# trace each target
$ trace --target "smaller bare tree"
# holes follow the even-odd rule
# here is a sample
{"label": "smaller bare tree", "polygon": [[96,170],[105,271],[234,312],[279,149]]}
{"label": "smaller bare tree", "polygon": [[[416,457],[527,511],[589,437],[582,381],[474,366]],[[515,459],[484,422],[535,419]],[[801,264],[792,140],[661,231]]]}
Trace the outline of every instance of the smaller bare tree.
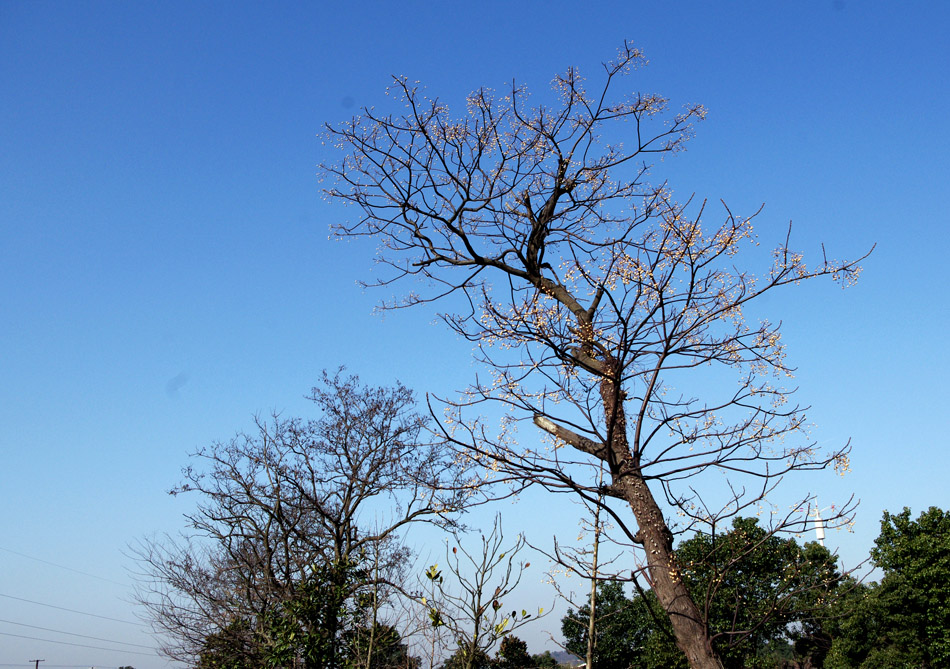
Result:
{"label": "smaller bare tree", "polygon": [[491,532],[481,536],[481,551],[470,552],[464,548],[457,534],[453,535],[454,541],[446,546],[446,567],[452,578],[448,584],[438,564],[431,565],[424,573],[428,594],[418,599],[425,608],[431,627],[445,630],[454,642],[457,656],[463,669],[473,669],[479,657],[485,657],[498,641],[530,621],[545,614],[542,606],[536,613],[529,613],[527,609],[507,609],[504,599],[514,591],[530,562],[516,562],[517,555],[527,544],[521,534],[506,549],[500,516],[496,516]]}
{"label": "smaller bare tree", "polygon": [[[573,592],[565,590],[558,582],[557,577],[562,573],[566,576],[576,575],[589,583],[589,590],[586,603],[589,608],[589,615],[587,623],[587,645],[585,661],[587,669],[594,668],[594,654],[596,646],[597,600],[598,583],[617,578],[604,571],[617,560],[617,555],[604,561],[600,550],[607,527],[607,521],[603,519],[605,502],[603,493],[600,493],[596,504],[586,504],[582,498],[588,517],[582,519],[582,531],[577,541],[582,541],[588,532],[593,536],[589,545],[577,547],[563,545],[555,535],[553,542],[553,552],[549,553],[536,547],[532,547],[549,557],[556,566],[549,574],[551,582],[559,596],[573,607],[581,609]],[[600,473],[599,485],[603,485],[603,466]]]}
{"label": "smaller bare tree", "polygon": [[[156,631],[169,640],[162,650],[170,659],[194,663],[211,639],[254,664],[252,636],[261,632],[262,620],[301,596],[301,588],[321,578],[339,600],[339,606],[321,612],[309,633],[322,635],[332,657],[339,656],[345,606],[353,607],[357,593],[369,589],[378,599],[385,586],[402,584],[407,551],[395,538],[409,523],[424,522],[447,526],[463,500],[456,465],[440,444],[428,441],[427,419],[415,412],[413,392],[399,384],[392,388],[366,386],[341,370],[332,375],[325,372],[310,397],[320,412],[319,419],[256,419],[255,431],[195,452],[195,464],[183,470],[184,480],[171,494],[198,494],[197,510],[185,516],[190,529],[180,538],[147,539],[134,548],[144,573],[136,596]],[[317,607],[326,607],[325,598],[308,593]]]}

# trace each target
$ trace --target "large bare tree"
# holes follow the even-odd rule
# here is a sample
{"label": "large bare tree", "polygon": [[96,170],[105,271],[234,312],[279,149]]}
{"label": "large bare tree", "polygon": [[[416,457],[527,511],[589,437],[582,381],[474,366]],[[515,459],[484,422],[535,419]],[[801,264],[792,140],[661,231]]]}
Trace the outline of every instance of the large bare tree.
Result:
{"label": "large bare tree", "polygon": [[[211,644],[254,665],[260,661],[254,638],[262,638],[261,622],[303,597],[327,598],[306,590],[314,578],[331,581],[324,590],[345,603],[362,588],[378,607],[387,587],[399,587],[405,577],[406,553],[397,538],[410,522],[450,523],[462,500],[453,479],[458,472],[450,450],[430,440],[425,417],[415,412],[413,393],[399,384],[391,388],[362,385],[357,377],[339,373],[325,375],[310,397],[320,413],[316,419],[283,418],[257,419],[255,430],[197,451],[174,494],[194,494],[198,497],[196,510],[186,516],[190,528],[183,537],[143,541],[136,549],[144,572],[137,595],[155,629],[169,639],[163,651],[173,659],[192,663]],[[342,622],[325,601],[317,601],[320,631],[331,646],[341,642]],[[355,567],[363,574],[359,579],[348,578]]]}
{"label": "large bare tree", "polygon": [[[674,531],[691,531],[761,502],[781,477],[793,471],[847,466],[848,446],[821,454],[804,434],[805,418],[782,383],[790,373],[777,323],[744,319],[751,303],[772,290],[824,275],[849,283],[858,274],[857,262],[821,260],[808,266],[784,233],[759,277],[736,267],[738,252],[756,246],[751,217],[737,217],[725,206],[714,222],[705,202],[677,201],[666,184],[647,181],[652,160],[680,150],[705,110],[697,105],[669,114],[665,98],[652,94],[615,95],[615,88],[645,60],[638,50],[625,44],[616,59],[604,65],[603,84],[592,92],[573,68],[553,79],[554,101],[530,106],[525,89],[516,85],[501,96],[483,88],[469,95],[465,112],[457,115],[404,78],[396,78],[392,91],[406,108],[393,114],[371,110],[327,131],[346,156],[322,169],[334,182],[327,195],[356,207],[359,216],[334,228],[340,237],[367,236],[379,241],[379,261],[388,268],[375,283],[421,279],[390,308],[437,300],[449,306],[443,320],[472,342],[492,378],[477,381],[462,400],[449,403],[449,436],[496,481],[506,480],[575,492],[594,504],[602,492],[625,503],[634,518],[605,505],[617,523],[642,547],[643,575],[671,620],[678,644],[693,667],[718,667],[703,615],[684,585],[674,550]],[[508,429],[494,435],[471,415],[483,401],[499,402],[511,409],[512,423],[529,419],[547,436],[547,445],[516,440]],[[596,484],[600,462],[609,469],[609,483]],[[804,515],[791,523],[804,528]],[[848,520],[846,511],[830,522]]]}

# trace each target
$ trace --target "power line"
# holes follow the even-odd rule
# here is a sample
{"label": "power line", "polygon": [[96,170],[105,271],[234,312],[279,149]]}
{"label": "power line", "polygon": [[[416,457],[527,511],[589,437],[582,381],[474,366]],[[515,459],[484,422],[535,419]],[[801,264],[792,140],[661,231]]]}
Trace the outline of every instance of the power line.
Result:
{"label": "power line", "polygon": [[129,585],[126,583],[121,583],[104,577],[89,573],[73,568],[29,555],[0,546],[0,550],[32,560],[43,563],[89,577],[122,586]]}
{"label": "power line", "polygon": [[0,592],[0,597],[4,597],[15,600],[65,611],[112,621],[145,628],[147,626],[140,623],[133,622],[90,613],[66,608],[26,599],[8,595]]}
{"label": "power line", "polygon": [[155,657],[158,653],[145,653],[138,651],[134,651],[122,649],[116,649],[73,643],[20,635],[10,633],[0,632],[0,635],[45,642],[46,643],[51,643],[86,648],[116,652],[121,652],[126,654],[147,656],[151,657]]}
{"label": "power line", "polygon": [[46,631],[74,636],[89,639],[124,645],[132,646],[149,649],[153,649],[152,646],[127,642],[116,641],[109,639],[91,636],[48,628],[0,619],[0,623],[6,623]]}

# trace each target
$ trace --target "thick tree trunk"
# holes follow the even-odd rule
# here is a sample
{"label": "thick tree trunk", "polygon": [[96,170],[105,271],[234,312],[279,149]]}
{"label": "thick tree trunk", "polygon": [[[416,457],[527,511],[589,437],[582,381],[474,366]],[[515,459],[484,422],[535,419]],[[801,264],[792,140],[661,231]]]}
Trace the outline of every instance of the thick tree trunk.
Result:
{"label": "thick tree trunk", "polygon": [[646,554],[649,573],[653,591],[670,618],[678,647],[684,652],[692,669],[721,669],[722,665],[713,651],[709,637],[699,609],[691,597],[681,576],[672,547],[672,535],[658,506],[645,481],[638,476],[631,474],[622,474],[619,483],[636,518],[639,529],[639,536]]}
{"label": "thick tree trunk", "polygon": [[638,535],[647,557],[647,565],[652,588],[659,602],[670,618],[677,645],[685,655],[692,669],[721,669],[722,665],[712,648],[706,627],[699,609],[693,600],[682,578],[673,549],[673,537],[661,510],[641,473],[639,463],[631,452],[628,439],[625,412],[623,404],[624,393],[608,376],[601,382],[601,393],[609,438],[609,462],[614,488],[620,491],[632,510],[638,525]]}

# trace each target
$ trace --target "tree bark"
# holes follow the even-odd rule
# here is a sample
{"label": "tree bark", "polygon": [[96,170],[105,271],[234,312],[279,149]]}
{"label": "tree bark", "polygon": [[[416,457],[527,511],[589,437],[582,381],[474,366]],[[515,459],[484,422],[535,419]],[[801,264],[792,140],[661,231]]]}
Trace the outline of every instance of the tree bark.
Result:
{"label": "tree bark", "polygon": [[648,568],[653,590],[664,609],[669,615],[678,647],[682,650],[693,669],[721,669],[722,665],[712,648],[708,633],[700,612],[687,589],[680,572],[672,545],[672,535],[652,494],[643,478],[633,474],[623,474],[618,481],[637,521],[639,532],[647,558]]}

